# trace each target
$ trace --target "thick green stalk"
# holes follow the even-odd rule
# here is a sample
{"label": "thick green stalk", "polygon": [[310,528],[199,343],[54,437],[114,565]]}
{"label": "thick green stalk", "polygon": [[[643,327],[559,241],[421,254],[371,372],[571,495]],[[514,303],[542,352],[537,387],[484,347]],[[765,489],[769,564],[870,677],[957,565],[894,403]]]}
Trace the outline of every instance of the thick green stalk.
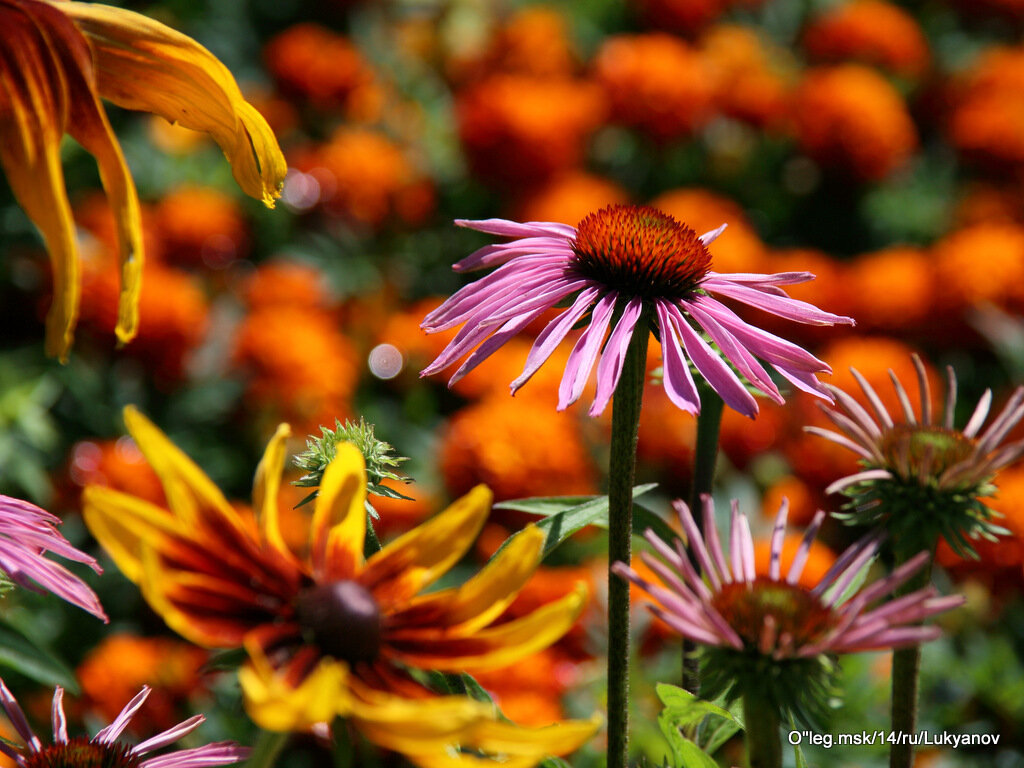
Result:
{"label": "thick green stalk", "polygon": [[779,717],[773,706],[766,704],[756,696],[748,694],[743,697],[744,722],[749,768],[782,768],[782,746]]}
{"label": "thick green stalk", "polygon": [[261,731],[257,742],[246,764],[246,768],[272,768],[286,745],[290,734],[267,731]]}
{"label": "thick green stalk", "polygon": [[[646,317],[641,316],[626,352],[622,373],[613,397],[612,427],[609,478],[609,567],[617,561],[629,564],[631,560],[632,514],[632,489],[634,481],[639,418],[646,372],[646,359],[649,334]],[[630,612],[628,582],[609,571],[608,578],[608,738],[607,768],[626,768],[628,764],[629,697],[628,692]]]}
{"label": "thick green stalk", "polygon": [[[892,717],[892,732],[896,734],[906,733],[911,735],[916,729],[919,692],[919,676],[921,657],[921,644],[893,650],[891,707]],[[890,768],[911,768],[913,762],[914,746],[907,740],[897,739],[890,752]],[[896,597],[924,588],[930,583],[933,560],[929,560],[928,564],[895,592]]]}
{"label": "thick green stalk", "polygon": [[[697,419],[697,427],[693,474],[689,502],[690,507],[699,528],[702,518],[699,512],[701,501],[701,495],[712,493],[714,473],[717,461],[720,429],[724,404],[717,392],[703,379],[698,379],[698,392],[701,402],[701,412]],[[682,642],[682,688],[695,695],[699,693],[700,684],[699,663],[696,643],[684,638]]]}

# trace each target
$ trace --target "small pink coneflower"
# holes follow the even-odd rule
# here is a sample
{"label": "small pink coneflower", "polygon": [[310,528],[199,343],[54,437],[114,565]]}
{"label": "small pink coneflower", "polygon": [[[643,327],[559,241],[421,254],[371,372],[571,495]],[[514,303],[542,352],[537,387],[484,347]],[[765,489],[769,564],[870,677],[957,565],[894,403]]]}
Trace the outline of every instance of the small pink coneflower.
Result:
{"label": "small pink coneflower", "polygon": [[713,502],[709,496],[703,496],[703,536],[686,504],[678,500],[674,505],[701,572],[694,567],[683,541],[664,542],[649,529],[644,536],[660,558],[642,552],[641,557],[662,583],[652,583],[621,562],[614,564],[613,571],[646,591],[658,604],[648,604],[649,610],[682,635],[705,647],[706,665],[702,694],[712,697],[724,693],[728,699],[751,696],[775,707],[777,713],[791,712],[802,718],[814,720],[829,690],[834,665],[830,657],[836,654],[901,647],[935,639],[940,629],[915,623],[964,603],[962,596],[939,597],[932,586],[871,607],[914,575],[929,560],[927,551],[916,555],[885,578],[854,590],[856,578],[877,552],[881,536],[867,537],[847,549],[812,589],[798,582],[811,546],[825,513],[817,512],[785,576],[781,568],[788,504],[784,502],[778,511],[771,540],[769,575],[756,576],[754,547],[748,520],[733,503],[727,556],[715,527]]}
{"label": "small pink coneflower", "polygon": [[515,222],[503,220],[455,221],[457,225],[494,235],[516,238],[510,242],[483,247],[453,266],[459,272],[497,266],[497,270],[459,290],[425,318],[422,326],[428,333],[463,326],[453,340],[420,375],[436,374],[473,350],[449,382],[451,386],[544,313],[567,301],[569,306],[545,326],[532,345],[522,374],[510,384],[513,395],[544,364],[561,341],[590,314],[571,353],[560,384],[558,410],[564,409],[580,398],[596,362],[597,388],[590,415],[603,413],[617,385],[632,334],[652,326],[662,343],[666,394],[679,409],[698,414],[701,402],[690,370],[690,363],[730,407],[752,418],[759,407],[742,379],[779,404],[785,400],[758,357],[797,388],[830,400],[828,392],[814,375],[831,368],[798,346],[745,322],[719,298],[746,305],[798,322],[822,325],[854,322],[789,297],[781,287],[814,279],[809,272],[769,274],[722,274],[711,271],[712,257],[707,247],[726,227],[701,235],[659,210],[646,206],[614,205],[588,215],[575,227],[553,222]]}
{"label": "small pink coneflower", "polygon": [[231,742],[220,742],[152,757],[145,756],[182,738],[196,729],[206,718],[202,715],[196,715],[161,733],[136,745],[117,741],[152,690],[147,685],[125,707],[112,723],[91,738],[67,736],[67,721],[63,705],[63,688],[55,687],[51,711],[54,743],[47,746],[35,735],[19,705],[4,683],[0,679],[0,704],[23,743],[20,749],[10,741],[0,740],[0,751],[14,760],[19,768],[190,768],[212,767],[237,763],[247,758],[251,750]]}
{"label": "small pink coneflower", "polygon": [[97,573],[103,572],[95,559],[73,547],[57,530],[60,519],[48,512],[28,502],[0,494],[0,570],[12,583],[37,592],[48,591],[105,621],[107,617],[95,593],[78,577],[61,565],[46,559],[43,555],[48,551],[68,560],[86,564]]}
{"label": "small pink coneflower", "polygon": [[983,431],[992,403],[992,390],[986,390],[962,431],[954,427],[958,383],[953,368],[947,368],[947,392],[941,420],[935,414],[923,362],[914,354],[921,408],[916,415],[906,391],[894,373],[889,373],[902,409],[902,421],[890,414],[870,384],[857,370],[850,368],[870,407],[866,408],[842,389],[830,387],[838,407],[822,409],[839,432],[811,426],[804,428],[858,454],[864,469],[833,482],[825,492],[841,492],[851,498],[845,518],[852,523],[885,526],[893,543],[906,555],[923,548],[932,549],[940,536],[960,555],[974,554],[967,540],[982,537],[995,541],[995,535],[1007,532],[990,521],[994,513],[979,499],[995,494],[993,479],[997,472],[1024,455],[1024,439],[1004,444],[1005,437],[1024,417],[1024,387],[1017,387],[1001,411]]}

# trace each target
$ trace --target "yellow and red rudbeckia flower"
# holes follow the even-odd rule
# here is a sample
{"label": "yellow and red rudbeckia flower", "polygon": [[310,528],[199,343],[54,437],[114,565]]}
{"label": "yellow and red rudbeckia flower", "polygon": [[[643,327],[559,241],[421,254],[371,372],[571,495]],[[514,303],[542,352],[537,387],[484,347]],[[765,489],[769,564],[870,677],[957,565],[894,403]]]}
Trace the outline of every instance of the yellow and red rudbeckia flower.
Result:
{"label": "yellow and red rudbeckia flower", "polygon": [[[90,486],[84,493],[84,516],[91,531],[168,625],[188,639],[206,647],[245,647],[250,659],[239,673],[249,715],[263,728],[279,731],[304,730],[339,715],[350,718],[373,742],[407,754],[422,765],[442,765],[452,746],[503,755],[510,765],[533,765],[546,754],[571,752],[594,733],[595,722],[570,722],[532,730],[497,721],[492,707],[461,697],[439,697],[411,676],[409,669],[467,672],[503,667],[550,645],[570,628],[584,605],[585,591],[580,588],[522,617],[495,624],[540,562],[544,536],[535,528],[526,529],[479,573],[458,587],[420,594],[461,559],[488,516],[492,493],[480,485],[439,514],[364,559],[366,480],[364,460],[356,448],[343,443],[325,472],[311,517],[307,551],[296,554],[283,540],[277,503],[290,428],[282,424],[271,440],[255,475],[252,518],[238,513],[203,472],[145,417],[130,407],[124,412],[127,428],[161,480],[168,501],[164,508],[106,487]],[[464,765],[471,755],[455,753],[451,765]]]}
{"label": "yellow and red rudbeckia flower", "polygon": [[138,197],[134,183],[101,101],[106,99],[121,107],[155,113],[193,130],[209,133],[222,147],[243,190],[271,206],[278,195],[287,166],[267,122],[245,100],[227,68],[196,41],[140,14],[93,3],[38,0],[0,0],[0,164],[20,205],[41,232],[52,262],[55,300],[47,318],[47,353],[65,360],[71,345],[79,304],[79,269],[75,230],[60,162],[60,145],[65,132],[95,157],[104,189],[117,218],[121,288],[116,335],[124,343],[136,334],[143,249]]}

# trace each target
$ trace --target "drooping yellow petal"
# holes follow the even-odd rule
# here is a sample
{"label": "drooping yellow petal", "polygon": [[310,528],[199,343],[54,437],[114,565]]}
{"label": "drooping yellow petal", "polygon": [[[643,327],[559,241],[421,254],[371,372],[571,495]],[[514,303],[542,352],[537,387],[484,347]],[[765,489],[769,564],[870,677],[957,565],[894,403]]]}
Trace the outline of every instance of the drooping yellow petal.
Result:
{"label": "drooping yellow petal", "polygon": [[357,575],[361,564],[366,526],[366,473],[364,460],[359,450],[350,442],[338,443],[335,456],[326,469],[321,480],[311,525],[310,559],[314,575],[319,580],[351,579]]}
{"label": "drooping yellow petal", "polygon": [[295,558],[281,533],[278,499],[283,468],[287,458],[287,441],[292,434],[288,424],[280,424],[266,447],[264,454],[256,470],[252,494],[254,511],[258,518],[263,539],[267,544],[289,562],[294,562]]}
{"label": "drooping yellow petal", "polygon": [[54,299],[47,317],[46,353],[65,361],[72,343],[80,296],[78,255],[73,221],[60,162],[60,144],[67,124],[69,107],[66,78],[50,44],[84,47],[84,41],[67,19],[50,7],[20,4],[0,8],[0,24],[4,30],[4,43],[0,47],[0,160],[15,198],[42,234],[52,264]]}
{"label": "drooping yellow petal", "polygon": [[223,64],[206,49],[190,38],[150,18],[122,9],[92,3],[62,2],[56,5],[72,19],[88,38],[93,49],[100,95],[121,107],[155,113],[191,129],[208,133],[217,141],[231,164],[235,179],[246,193],[272,207],[279,194],[286,170],[286,164],[271,130],[259,113],[244,99],[232,75]]}
{"label": "drooping yellow petal", "polygon": [[118,254],[121,271],[121,287],[115,333],[122,344],[129,341],[137,334],[139,319],[139,303],[144,252],[140,207],[134,182],[102,105],[96,95],[90,62],[88,69],[77,69],[69,65],[65,70],[69,80],[71,111],[68,133],[93,155],[98,165],[101,181],[114,214],[117,230]]}
{"label": "drooping yellow petal", "polygon": [[145,547],[158,547],[176,532],[177,524],[166,511],[143,500],[109,488],[98,486],[88,486],[82,495],[83,517],[91,533],[114,560],[117,566],[129,580],[139,584],[142,577],[141,553]]}
{"label": "drooping yellow petal", "polygon": [[532,768],[540,763],[546,757],[544,753],[538,752],[529,756],[503,757],[497,759],[493,756],[479,756],[463,752],[457,752],[450,749],[436,751],[424,754],[411,754],[406,756],[412,763],[420,768],[497,768]]}
{"label": "drooping yellow petal", "polygon": [[438,515],[396,539],[368,560],[360,582],[371,590],[377,600],[385,606],[406,600],[436,580],[460,560],[477,536],[489,513],[493,494],[484,486],[477,486]]}
{"label": "drooping yellow petal", "polygon": [[389,634],[386,652],[389,657],[417,668],[471,672],[489,670],[506,666],[545,648],[563,636],[571,627],[585,606],[587,590],[581,583],[572,593],[561,599],[545,605],[525,616],[510,622],[479,631],[470,636],[451,637],[442,629],[418,629],[402,630]]}
{"label": "drooping yellow petal", "polygon": [[447,635],[454,637],[470,634],[486,626],[499,617],[512,602],[535,570],[541,558],[545,536],[536,526],[531,525],[511,539],[507,546],[478,573],[460,587],[433,592],[414,599],[408,608],[392,619],[393,624],[408,626],[426,624],[445,627]]}
{"label": "drooping yellow petal", "polygon": [[348,699],[346,683],[349,671],[344,663],[325,658],[297,687],[293,687],[266,663],[249,662],[239,669],[239,681],[243,692],[245,709],[252,720],[263,729],[278,732],[306,732],[319,723],[330,723],[337,715],[346,713]]}

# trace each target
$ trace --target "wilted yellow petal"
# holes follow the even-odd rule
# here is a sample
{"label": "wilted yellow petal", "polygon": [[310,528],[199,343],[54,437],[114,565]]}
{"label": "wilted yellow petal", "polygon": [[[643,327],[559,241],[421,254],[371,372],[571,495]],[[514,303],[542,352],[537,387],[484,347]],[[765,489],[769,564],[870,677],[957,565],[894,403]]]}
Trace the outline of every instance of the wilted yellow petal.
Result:
{"label": "wilted yellow petal", "polygon": [[88,56],[84,42],[66,18],[48,6],[1,8],[0,21],[4,29],[4,43],[0,48],[0,159],[15,198],[42,234],[52,263],[54,299],[47,318],[47,353],[66,361],[77,318],[80,292],[78,257],[74,226],[60,162],[60,145],[68,119],[67,81],[61,63],[51,49],[51,39]]}
{"label": "wilted yellow petal", "polygon": [[287,167],[275,138],[265,120],[243,97],[232,75],[223,64],[206,49],[187,36],[145,16],[122,9],[92,3],[62,2],[55,5],[69,16],[88,38],[93,49],[98,88],[101,96],[124,108],[152,112],[192,129],[208,133],[218,142],[232,166],[235,179],[246,193],[272,207],[279,194]]}

